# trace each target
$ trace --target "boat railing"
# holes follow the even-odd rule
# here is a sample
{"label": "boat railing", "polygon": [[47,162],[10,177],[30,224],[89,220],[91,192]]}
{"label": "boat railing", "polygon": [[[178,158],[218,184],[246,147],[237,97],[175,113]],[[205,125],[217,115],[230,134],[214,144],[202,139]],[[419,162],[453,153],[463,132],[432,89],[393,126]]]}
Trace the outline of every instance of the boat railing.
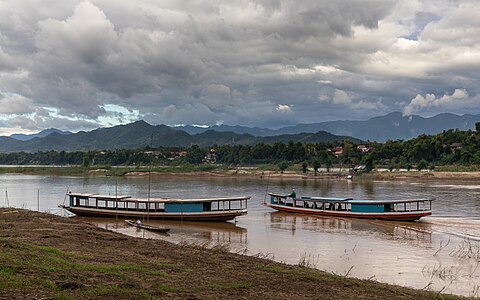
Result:
{"label": "boat railing", "polygon": [[153,201],[146,199],[139,199],[122,196],[123,197],[96,197],[92,195],[75,194],[70,196],[70,206],[74,207],[91,208],[107,210],[133,211],[142,212],[166,212],[166,204],[170,207],[174,207],[181,211],[188,209],[188,205],[201,206],[202,211],[231,211],[247,209],[247,206],[249,197],[237,198],[215,198],[215,200],[206,200],[203,202],[197,200],[187,201],[175,201],[171,202],[167,201]]}
{"label": "boat railing", "polygon": [[351,198],[334,198],[306,197],[294,198],[290,197],[286,194],[270,194],[270,203],[276,205],[280,205],[297,208],[302,208],[326,211],[353,211],[351,210],[359,211],[388,212],[408,212],[431,211],[431,203],[433,199],[393,200],[376,201],[358,200],[354,200]]}

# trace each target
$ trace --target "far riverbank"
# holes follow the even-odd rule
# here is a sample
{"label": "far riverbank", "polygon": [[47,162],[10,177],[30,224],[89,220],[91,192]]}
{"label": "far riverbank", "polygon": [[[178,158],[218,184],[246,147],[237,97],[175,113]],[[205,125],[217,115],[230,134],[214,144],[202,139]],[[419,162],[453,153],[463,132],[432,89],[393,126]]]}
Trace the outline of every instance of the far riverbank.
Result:
{"label": "far riverbank", "polygon": [[[312,169],[304,173],[300,170],[289,170],[281,172],[272,165],[256,167],[239,167],[231,168],[220,166],[201,165],[197,166],[182,166],[154,167],[152,168],[144,166],[140,167],[135,166],[101,167],[103,166],[85,168],[78,166],[31,166],[0,166],[0,174],[15,173],[19,174],[42,175],[65,176],[169,176],[222,177],[232,177],[253,178],[273,180],[279,179],[304,180],[344,179],[348,173],[348,169],[333,169],[328,172],[325,170],[321,170],[315,175]],[[380,168],[368,173],[360,173],[354,174],[354,179],[368,178],[379,180],[450,180],[475,181],[480,180],[480,171],[476,171],[476,168],[471,168],[473,171],[464,171],[464,169],[448,170],[453,168],[444,167],[437,170],[425,170],[421,171],[411,170],[389,170]],[[449,171],[442,171],[446,169]]]}

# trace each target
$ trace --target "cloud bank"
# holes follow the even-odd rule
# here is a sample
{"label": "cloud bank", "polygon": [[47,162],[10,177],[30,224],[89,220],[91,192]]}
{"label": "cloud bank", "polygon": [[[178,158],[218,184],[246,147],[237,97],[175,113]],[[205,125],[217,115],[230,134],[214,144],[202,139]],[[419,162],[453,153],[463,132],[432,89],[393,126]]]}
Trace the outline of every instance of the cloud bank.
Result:
{"label": "cloud bank", "polygon": [[476,13],[480,8],[478,1],[420,0],[367,0],[359,2],[318,0],[314,1],[160,1],[69,0],[46,3],[40,0],[0,1],[0,119],[2,126],[36,130],[52,127],[71,130],[88,129],[143,119],[154,124],[213,124],[218,123],[273,127],[293,124],[352,118],[363,119],[393,111],[403,111],[404,115],[417,114],[430,115],[445,111],[456,113],[479,113],[480,61],[480,21]]}

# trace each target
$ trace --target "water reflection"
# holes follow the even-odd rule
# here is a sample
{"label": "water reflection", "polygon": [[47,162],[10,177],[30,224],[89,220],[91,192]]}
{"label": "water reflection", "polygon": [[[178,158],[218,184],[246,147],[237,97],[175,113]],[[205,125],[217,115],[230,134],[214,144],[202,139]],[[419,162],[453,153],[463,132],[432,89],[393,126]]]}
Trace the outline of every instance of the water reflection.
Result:
{"label": "water reflection", "polygon": [[354,234],[367,234],[383,236],[384,238],[401,240],[402,241],[412,241],[424,243],[424,246],[430,244],[432,235],[431,224],[420,222],[390,222],[374,220],[368,220],[347,218],[327,217],[319,216],[297,215],[284,212],[273,212],[265,215],[269,218],[270,227],[277,230],[290,231],[293,236],[296,230],[305,230],[313,232],[324,232]]}
{"label": "water reflection", "polygon": [[225,222],[189,222],[157,220],[143,220],[144,223],[156,226],[170,228],[170,231],[166,234],[158,233],[134,227],[125,223],[123,219],[82,217],[73,217],[79,220],[90,223],[105,229],[116,231],[129,235],[137,237],[157,239],[163,239],[181,241],[185,241],[181,237],[188,239],[192,238],[197,239],[195,243],[207,246],[212,245],[226,244],[247,245],[247,229],[236,225],[235,223]]}
{"label": "water reflection", "polygon": [[373,198],[372,199],[376,197],[374,185],[373,181],[365,181],[362,186],[363,186],[365,195],[369,198]]}

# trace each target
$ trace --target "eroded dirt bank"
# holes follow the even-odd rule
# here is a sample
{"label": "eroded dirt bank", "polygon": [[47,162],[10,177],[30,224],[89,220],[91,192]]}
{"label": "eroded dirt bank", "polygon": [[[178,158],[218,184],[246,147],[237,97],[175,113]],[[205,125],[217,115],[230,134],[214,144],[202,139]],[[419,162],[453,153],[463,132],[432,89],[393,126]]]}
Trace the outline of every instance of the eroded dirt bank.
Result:
{"label": "eroded dirt bank", "polygon": [[92,224],[83,223],[73,218],[63,218],[48,214],[24,210],[2,208],[0,212],[0,299],[282,299],[441,299],[457,297],[378,283],[373,281],[352,279],[298,266],[285,265],[267,260],[198,247],[176,245],[159,240],[148,240],[131,237],[99,228]]}

